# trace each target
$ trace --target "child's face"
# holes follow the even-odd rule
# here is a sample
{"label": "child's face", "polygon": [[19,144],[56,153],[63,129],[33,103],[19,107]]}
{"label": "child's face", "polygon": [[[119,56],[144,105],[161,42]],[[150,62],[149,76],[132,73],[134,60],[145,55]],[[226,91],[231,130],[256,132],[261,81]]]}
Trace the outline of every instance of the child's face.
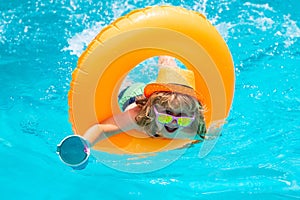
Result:
{"label": "child's face", "polygon": [[[191,126],[191,125],[195,119],[195,112],[180,106],[171,108],[172,107],[168,107],[157,104],[155,104],[153,108],[154,110],[156,120],[156,124],[158,128],[158,134],[162,136],[162,137],[171,138],[181,138],[192,139],[195,137],[197,130],[193,130]],[[162,121],[166,118],[168,118],[165,123]],[[163,119],[158,119],[161,117]]]}

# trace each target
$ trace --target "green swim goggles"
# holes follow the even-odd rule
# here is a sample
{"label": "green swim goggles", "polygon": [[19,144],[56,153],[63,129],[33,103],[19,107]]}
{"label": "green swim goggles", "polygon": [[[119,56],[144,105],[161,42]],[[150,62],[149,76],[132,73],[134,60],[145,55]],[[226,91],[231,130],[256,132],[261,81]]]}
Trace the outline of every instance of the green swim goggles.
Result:
{"label": "green swim goggles", "polygon": [[183,116],[177,117],[169,114],[163,113],[158,112],[155,106],[153,106],[155,115],[156,115],[156,121],[162,124],[166,124],[170,123],[175,120],[176,120],[177,124],[181,127],[185,127],[190,126],[193,121],[195,120],[195,116],[191,117],[187,117]]}

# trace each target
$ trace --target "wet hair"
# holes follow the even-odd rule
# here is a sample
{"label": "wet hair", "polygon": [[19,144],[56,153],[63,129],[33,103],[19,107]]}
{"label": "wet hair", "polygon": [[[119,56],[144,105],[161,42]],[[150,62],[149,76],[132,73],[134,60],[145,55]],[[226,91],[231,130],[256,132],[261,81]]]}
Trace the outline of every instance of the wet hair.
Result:
{"label": "wet hair", "polygon": [[195,113],[195,119],[191,125],[192,130],[197,130],[197,134],[203,139],[204,139],[206,132],[206,127],[203,114],[204,110],[200,102],[194,98],[188,95],[183,94],[174,92],[155,92],[148,98],[141,96],[137,97],[135,103],[142,109],[139,113],[135,118],[138,125],[144,128],[145,132],[149,135],[154,137],[157,136],[158,128],[155,121],[155,114],[152,107],[153,105],[158,104],[166,108],[176,108],[181,107],[184,111],[191,112]]}

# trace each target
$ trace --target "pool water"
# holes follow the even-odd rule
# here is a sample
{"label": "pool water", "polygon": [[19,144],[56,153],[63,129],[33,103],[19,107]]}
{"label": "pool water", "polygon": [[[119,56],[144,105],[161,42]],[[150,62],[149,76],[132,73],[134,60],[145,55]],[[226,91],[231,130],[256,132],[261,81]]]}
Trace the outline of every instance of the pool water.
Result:
{"label": "pool water", "polygon": [[[300,5],[297,0],[271,1],[254,0],[250,1],[201,0],[197,1],[166,1],[146,0],[106,1],[60,0],[38,1],[21,0],[19,1],[3,1],[0,5],[0,43],[1,47],[0,74],[1,87],[0,100],[0,153],[1,157],[0,174],[0,199],[153,199],[300,199],[300,66]],[[217,28],[227,43],[231,51],[235,65],[236,84],[233,105],[225,126],[213,149],[205,156],[201,156],[202,144],[197,144],[188,149],[162,153],[158,155],[145,158],[132,158],[101,153],[102,161],[93,157],[85,170],[75,171],[61,163],[55,152],[57,143],[65,136],[73,134],[68,118],[67,96],[72,72],[76,66],[77,59],[89,43],[104,26],[133,9],[162,4],[180,6],[202,12]],[[129,75],[128,80],[138,81],[141,73],[146,80],[153,78],[156,72],[152,66],[154,59],[148,68],[143,64]],[[178,151],[182,151],[178,158]]]}

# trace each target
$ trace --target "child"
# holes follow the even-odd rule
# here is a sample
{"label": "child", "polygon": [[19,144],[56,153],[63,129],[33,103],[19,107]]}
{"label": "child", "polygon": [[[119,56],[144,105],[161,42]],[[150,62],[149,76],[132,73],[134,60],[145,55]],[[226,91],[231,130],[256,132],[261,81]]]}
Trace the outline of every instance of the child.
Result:
{"label": "child", "polygon": [[100,140],[113,135],[133,129],[143,132],[151,137],[181,138],[190,139],[195,139],[196,134],[203,138],[206,132],[206,128],[203,115],[203,108],[199,100],[200,99],[194,90],[195,86],[194,73],[189,70],[180,69],[173,58],[166,56],[159,56],[159,64],[160,68],[158,74],[156,82],[147,85],[142,90],[143,84],[130,86],[123,91],[123,95],[119,95],[119,99],[122,100],[122,98],[131,87],[134,88],[131,96],[129,93],[121,105],[124,112],[118,115],[105,120],[101,123],[93,126],[83,135],[88,140],[92,146]]}
{"label": "child", "polygon": [[181,138],[188,139],[195,139],[198,135],[198,139],[203,139],[206,132],[206,128],[203,113],[203,107],[200,102],[200,97],[195,90],[195,82],[194,75],[192,71],[179,68],[173,58],[166,56],[160,56],[158,64],[160,68],[158,74],[156,82],[147,85],[137,84],[130,86],[121,92],[119,96],[119,104],[124,112],[106,119],[99,124],[94,125],[87,130],[83,137],[91,146],[95,145],[98,141],[119,133],[135,129],[149,137]]}

